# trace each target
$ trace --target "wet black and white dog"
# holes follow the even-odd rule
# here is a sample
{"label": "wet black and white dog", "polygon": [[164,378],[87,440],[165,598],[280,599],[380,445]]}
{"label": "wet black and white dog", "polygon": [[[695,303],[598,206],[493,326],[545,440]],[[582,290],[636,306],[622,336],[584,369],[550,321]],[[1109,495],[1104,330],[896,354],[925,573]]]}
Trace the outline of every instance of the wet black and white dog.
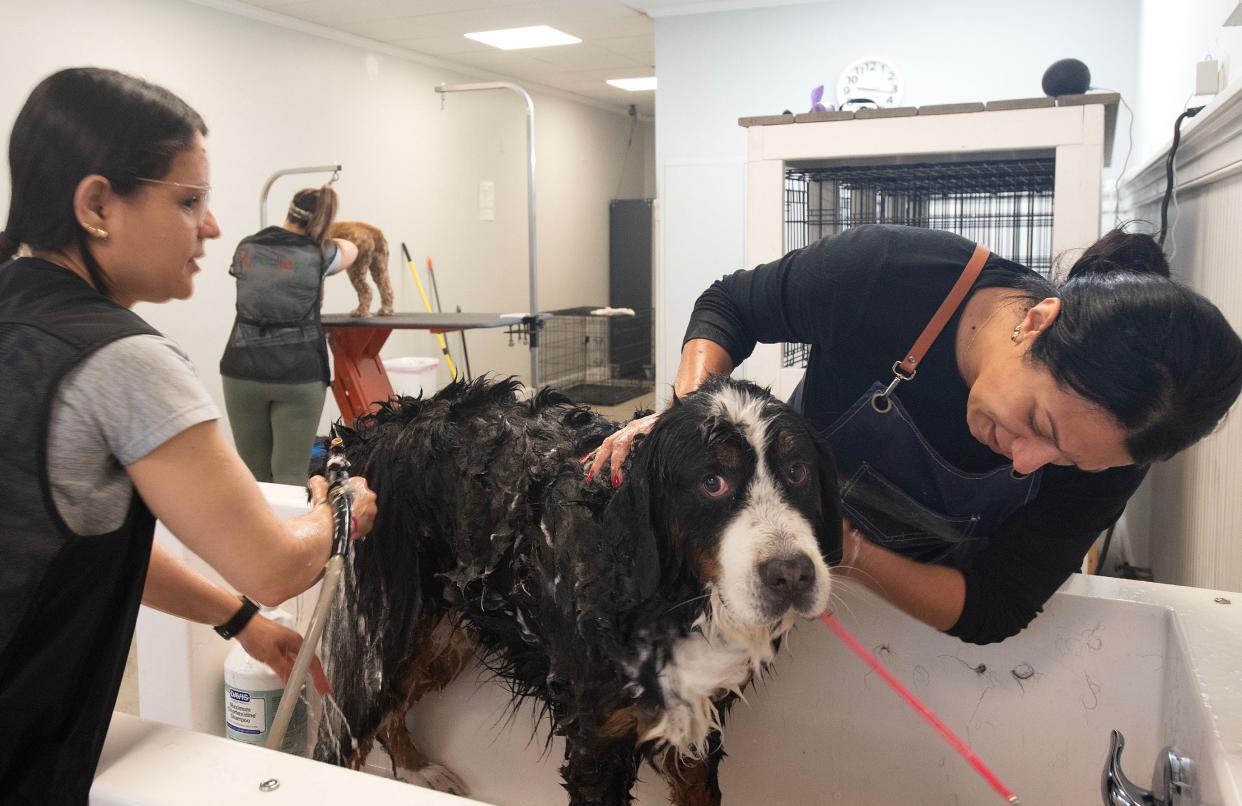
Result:
{"label": "wet black and white dog", "polygon": [[327,662],[339,705],[356,741],[322,730],[317,756],[358,767],[376,738],[386,747],[403,779],[461,793],[462,781],[415,749],[403,718],[420,696],[445,685],[477,654],[511,687],[515,698],[538,698],[555,734],[565,736],[564,784],[573,804],[625,804],[643,759],[665,774],[674,804],[717,804],[722,721],[732,700],[771,663],[782,638],[798,617],[813,618],[828,605],[829,565],[840,553],[841,527],[835,469],[826,448],[801,416],[754,385],[716,378],[665,411],[632,455],[625,481],[614,494],[607,478],[586,482],[580,460],[618,426],[551,391],[519,400],[515,381],[453,384],[430,399],[401,398],[355,424],[345,438],[354,473],[365,476],[378,497],[378,517],[371,538],[355,545],[345,587],[328,629]]}

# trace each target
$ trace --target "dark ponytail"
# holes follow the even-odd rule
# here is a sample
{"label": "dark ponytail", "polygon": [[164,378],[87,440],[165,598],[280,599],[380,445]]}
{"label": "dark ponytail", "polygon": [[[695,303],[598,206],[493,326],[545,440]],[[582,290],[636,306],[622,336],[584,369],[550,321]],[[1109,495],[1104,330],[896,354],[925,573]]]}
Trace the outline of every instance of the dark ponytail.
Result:
{"label": "dark ponytail", "polygon": [[202,117],[172,92],[124,73],[100,68],[71,68],[52,74],[37,85],[18,114],[10,138],[11,199],[4,237],[0,237],[0,263],[12,256],[20,242],[35,250],[55,250],[75,243],[97,289],[107,294],[105,279],[92,254],[89,241],[76,218],[73,199],[80,181],[91,174],[107,177],[114,193],[125,197],[136,190],[138,177],[160,178],[167,174],[175,157],[191,146],[196,134],[208,134]]}
{"label": "dark ponytail", "polygon": [[1138,465],[1169,458],[1213,431],[1242,391],[1242,341],[1219,310],[1205,298],[1170,279],[1168,262],[1159,246],[1150,236],[1114,230],[1095,243],[1078,259],[1055,295],[1061,298],[1061,310],[1055,321],[1033,342],[1030,357],[1047,368],[1061,384],[1109,413],[1127,431],[1127,451]]}
{"label": "dark ponytail", "polygon": [[287,220],[304,228],[307,235],[323,250],[330,239],[330,229],[335,219],[338,205],[338,196],[329,184],[316,189],[312,188],[304,189],[295,194],[287,216]]}

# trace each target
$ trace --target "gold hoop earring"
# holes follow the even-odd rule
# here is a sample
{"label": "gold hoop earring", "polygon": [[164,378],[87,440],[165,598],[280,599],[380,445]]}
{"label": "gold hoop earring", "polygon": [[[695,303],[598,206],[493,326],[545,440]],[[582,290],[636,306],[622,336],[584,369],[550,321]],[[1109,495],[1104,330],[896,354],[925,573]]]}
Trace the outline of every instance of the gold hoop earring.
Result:
{"label": "gold hoop earring", "polygon": [[1011,341],[1016,344],[1019,339],[1021,331],[1021,323],[1013,329],[1011,336]]}
{"label": "gold hoop earring", "polygon": [[102,240],[106,240],[109,238],[109,234],[105,229],[90,226],[83,223],[81,226],[91,235],[96,238]]}

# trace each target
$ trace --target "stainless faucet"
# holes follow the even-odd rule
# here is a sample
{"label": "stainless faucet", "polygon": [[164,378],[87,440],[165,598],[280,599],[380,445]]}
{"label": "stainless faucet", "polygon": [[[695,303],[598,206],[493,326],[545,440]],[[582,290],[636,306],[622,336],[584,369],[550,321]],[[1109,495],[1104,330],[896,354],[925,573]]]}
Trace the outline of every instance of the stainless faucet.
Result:
{"label": "stainless faucet", "polygon": [[1121,754],[1125,744],[1124,736],[1118,730],[1112,730],[1109,752],[1101,778],[1101,790],[1105,806],[1197,806],[1193,785],[1194,765],[1190,759],[1179,755],[1175,747],[1167,746],[1158,755],[1153,773],[1153,790],[1143,789],[1129,780],[1121,769]]}

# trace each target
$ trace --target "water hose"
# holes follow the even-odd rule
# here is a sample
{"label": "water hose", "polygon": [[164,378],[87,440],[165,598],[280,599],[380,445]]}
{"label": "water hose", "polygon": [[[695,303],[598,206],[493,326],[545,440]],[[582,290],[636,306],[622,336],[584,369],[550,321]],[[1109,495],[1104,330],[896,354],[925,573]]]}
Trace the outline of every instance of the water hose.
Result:
{"label": "water hose", "polygon": [[[413,276],[427,313],[432,313],[432,307],[404,241],[400,246],[410,271]],[[458,379],[458,371],[453,361],[443,332],[436,332],[437,339],[443,356],[449,368],[453,381]]]}
{"label": "water hose", "polygon": [[328,484],[328,501],[333,513],[333,541],[330,555],[325,567],[319,594],[307,632],[286,684],[266,742],[266,748],[281,749],[311,661],[315,655],[335,594],[344,561],[350,547],[352,516],[352,500],[348,486],[350,465],[344,454],[344,446],[340,436],[334,434],[328,448],[327,472]]}

